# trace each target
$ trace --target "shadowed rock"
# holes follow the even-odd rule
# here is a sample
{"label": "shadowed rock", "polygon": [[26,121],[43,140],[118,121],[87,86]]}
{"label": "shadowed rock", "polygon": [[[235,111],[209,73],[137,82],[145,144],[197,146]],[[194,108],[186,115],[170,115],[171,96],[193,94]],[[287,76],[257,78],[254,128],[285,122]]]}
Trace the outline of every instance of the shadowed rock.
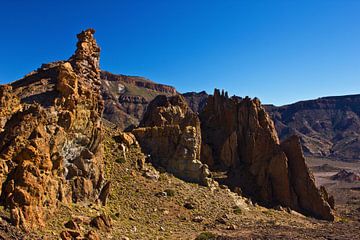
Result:
{"label": "shadowed rock", "polygon": [[261,105],[260,100],[247,98],[242,99],[236,98],[228,98],[225,93],[220,94],[220,90],[215,90],[214,95],[208,97],[206,105],[200,115],[203,146],[206,146],[206,150],[202,151],[201,161],[208,163],[211,170],[220,170],[228,172],[228,177],[224,183],[234,188],[239,186],[244,194],[267,206],[283,205],[308,215],[327,220],[333,220],[334,218],[329,205],[315,186],[314,179],[307,167],[302,152],[298,137],[291,138],[280,145],[273,123]]}

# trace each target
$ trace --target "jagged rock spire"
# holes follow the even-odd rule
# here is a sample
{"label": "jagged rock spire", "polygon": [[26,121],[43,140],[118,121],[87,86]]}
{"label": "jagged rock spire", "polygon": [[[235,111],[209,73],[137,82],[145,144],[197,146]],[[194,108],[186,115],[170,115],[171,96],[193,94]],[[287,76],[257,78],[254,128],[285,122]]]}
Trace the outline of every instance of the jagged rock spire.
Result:
{"label": "jagged rock spire", "polygon": [[[96,201],[104,183],[102,149],[101,141],[102,137],[101,117],[103,109],[103,103],[100,93],[100,75],[99,62],[100,50],[93,36],[94,30],[90,28],[77,35],[78,39],[77,48],[73,56],[67,61],[61,61],[45,65],[13,84],[14,94],[20,98],[19,105],[12,108],[15,112],[11,111],[0,115],[0,120],[6,121],[5,126],[0,125],[4,129],[0,137],[0,170],[0,178],[2,185],[0,201],[2,205],[10,209],[12,222],[18,226],[33,228],[46,224],[46,218],[51,215],[58,202]],[[34,84],[43,86],[35,91],[28,89],[34,89]],[[23,98],[33,98],[33,102],[25,102]],[[7,100],[4,106],[10,106]]]}
{"label": "jagged rock spire", "polygon": [[314,180],[305,163],[299,139],[294,137],[280,144],[276,130],[273,123],[257,98],[253,99],[246,97],[242,100],[233,98],[229,99],[216,88],[213,96],[209,96],[205,107],[199,116],[201,121],[202,149],[201,161],[208,164],[211,169],[221,169],[228,172],[228,179],[222,181],[234,189],[240,187],[243,193],[266,206],[282,205],[311,216],[328,220],[334,220],[334,216],[327,197],[316,188]]}

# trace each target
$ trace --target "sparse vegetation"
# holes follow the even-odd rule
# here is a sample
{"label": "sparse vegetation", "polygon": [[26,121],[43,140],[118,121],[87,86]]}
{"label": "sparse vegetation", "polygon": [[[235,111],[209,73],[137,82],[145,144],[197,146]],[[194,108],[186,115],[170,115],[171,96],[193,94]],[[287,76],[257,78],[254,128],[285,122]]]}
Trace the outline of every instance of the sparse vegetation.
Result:
{"label": "sparse vegetation", "polygon": [[197,236],[195,240],[214,240],[216,239],[216,235],[210,232],[204,232],[202,233],[198,236]]}
{"label": "sparse vegetation", "polygon": [[167,189],[163,192],[166,192],[167,196],[171,197],[175,196],[175,190],[171,189]]}

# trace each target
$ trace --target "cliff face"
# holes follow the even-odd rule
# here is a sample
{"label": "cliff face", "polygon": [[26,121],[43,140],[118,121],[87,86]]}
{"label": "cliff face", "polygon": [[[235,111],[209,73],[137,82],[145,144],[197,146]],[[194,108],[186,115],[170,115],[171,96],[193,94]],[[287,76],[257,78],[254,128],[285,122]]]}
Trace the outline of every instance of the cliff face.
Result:
{"label": "cliff face", "polygon": [[149,102],[159,95],[164,95],[168,96],[175,95],[177,92],[173,87],[155,83],[142,77],[138,77],[122,75],[116,75],[105,71],[101,71],[102,88],[101,89],[104,101],[105,101],[104,118],[112,122],[121,128],[124,129],[132,125],[138,125],[144,113]]}
{"label": "cliff face", "polygon": [[280,107],[269,105],[265,106],[275,124],[277,130],[281,139],[285,139],[294,134],[299,135],[304,149],[305,154],[312,156],[328,157],[345,160],[360,160],[360,95],[349,95],[351,96],[327,97],[314,100],[298,102],[293,104]]}
{"label": "cliff face", "polygon": [[77,51],[68,61],[62,61],[44,65],[39,69],[29,74],[23,78],[9,85],[1,86],[0,98],[8,100],[0,102],[1,106],[8,105],[6,112],[2,111],[0,115],[3,129],[0,135],[0,149],[1,171],[0,178],[2,182],[1,197],[1,204],[11,210],[11,219],[15,225],[32,228],[45,225],[45,221],[58,201],[65,202],[74,202],[86,200],[96,200],[103,184],[103,166],[101,140],[102,139],[101,120],[103,105],[100,93],[100,78],[99,61],[100,49],[93,38],[94,30],[90,29],[78,34]]}
{"label": "cliff face", "polygon": [[202,141],[203,139],[201,161],[208,164],[211,170],[220,170],[228,172],[228,178],[223,182],[234,189],[239,188],[246,195],[268,206],[280,205],[289,207],[300,212],[320,218],[330,220],[334,219],[330,206],[315,186],[314,179],[306,166],[298,138],[294,137],[280,144],[274,125],[258,99],[250,99],[228,98],[226,94],[222,94],[216,89],[214,95],[208,97],[206,106],[200,114]]}

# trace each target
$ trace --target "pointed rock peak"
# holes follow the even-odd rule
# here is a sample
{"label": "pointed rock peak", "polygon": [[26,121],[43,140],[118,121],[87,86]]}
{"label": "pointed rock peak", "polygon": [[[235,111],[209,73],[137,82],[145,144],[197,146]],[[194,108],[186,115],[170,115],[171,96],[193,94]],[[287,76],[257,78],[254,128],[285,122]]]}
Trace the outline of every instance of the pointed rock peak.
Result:
{"label": "pointed rock peak", "polygon": [[88,68],[90,67],[97,72],[100,72],[99,65],[100,51],[100,47],[98,46],[94,37],[95,30],[90,28],[90,29],[85,30],[78,34],[77,36],[78,40],[77,44],[77,48],[74,55],[69,59],[73,66],[76,70],[80,70],[83,68]]}
{"label": "pointed rock peak", "polygon": [[214,90],[214,96],[216,97],[220,96],[220,90],[216,88]]}

